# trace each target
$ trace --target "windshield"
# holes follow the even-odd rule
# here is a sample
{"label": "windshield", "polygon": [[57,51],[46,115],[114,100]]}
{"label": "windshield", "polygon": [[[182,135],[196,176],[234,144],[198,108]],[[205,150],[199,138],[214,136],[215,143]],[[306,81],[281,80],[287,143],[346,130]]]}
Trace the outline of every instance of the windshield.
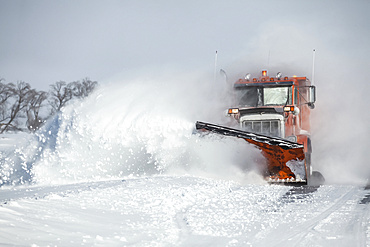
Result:
{"label": "windshield", "polygon": [[237,96],[238,104],[241,105],[251,107],[255,107],[259,105],[262,101],[262,94],[259,88],[257,87],[247,87],[249,88],[237,89]]}
{"label": "windshield", "polygon": [[284,105],[292,103],[292,96],[291,98],[292,91],[291,87],[263,87],[251,86],[249,87],[236,88],[237,98],[238,104],[241,106],[254,107],[261,106],[265,106]]}
{"label": "windshield", "polygon": [[288,95],[289,97],[288,91],[289,93],[288,87],[271,87],[269,88],[263,88],[264,101],[264,105],[284,105],[288,103]]}

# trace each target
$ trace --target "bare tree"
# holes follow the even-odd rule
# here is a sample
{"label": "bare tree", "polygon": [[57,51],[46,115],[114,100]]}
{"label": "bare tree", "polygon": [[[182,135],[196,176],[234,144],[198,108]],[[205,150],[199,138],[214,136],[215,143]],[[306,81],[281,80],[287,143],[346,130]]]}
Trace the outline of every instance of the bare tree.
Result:
{"label": "bare tree", "polygon": [[31,92],[31,88],[29,84],[22,81],[19,81],[14,87],[14,84],[8,84],[10,88],[11,91],[13,92],[14,102],[8,112],[8,114],[6,114],[0,127],[0,134],[5,132],[6,131],[11,127],[14,129],[18,129],[16,125],[12,124],[16,119],[22,112],[27,106],[30,98]]}
{"label": "bare tree", "polygon": [[[21,81],[16,84],[10,83],[5,83],[4,79],[0,78],[0,134],[10,130],[22,130],[25,126],[31,131],[38,130],[50,115],[50,106],[52,109],[51,114],[60,111],[72,98],[81,99],[86,98],[96,87],[98,83],[87,78],[83,79],[82,82],[78,81],[67,83],[63,81],[59,81],[52,85],[50,87],[49,93],[42,91],[37,91],[31,87],[28,83]],[[44,104],[46,100],[50,101],[48,105]],[[25,121],[21,119],[26,119]]]}
{"label": "bare tree", "polygon": [[15,85],[10,83],[11,84],[5,84],[1,83],[2,79],[0,81],[0,118],[0,122],[3,122],[6,117],[7,109],[9,101],[9,100],[14,94],[14,89]]}
{"label": "bare tree", "polygon": [[84,93],[83,98],[84,98],[91,94],[95,89],[98,84],[98,82],[97,81],[93,81],[88,78],[84,78],[86,79],[83,79],[82,83],[84,88]]}
{"label": "bare tree", "polygon": [[73,81],[75,82],[71,82],[70,85],[72,91],[72,95],[73,97],[82,98],[83,92],[84,91],[83,86],[79,81]]}
{"label": "bare tree", "polygon": [[9,98],[13,96],[13,91],[10,89],[15,86],[13,85],[15,84],[6,84],[0,83],[0,105],[1,105],[6,102]]}
{"label": "bare tree", "polygon": [[71,100],[73,95],[71,86],[73,85],[71,83],[67,84],[67,83],[63,81],[60,81],[50,86],[50,97],[49,101],[54,111],[54,112],[58,112],[64,106],[65,106],[68,101]]}
{"label": "bare tree", "polygon": [[88,78],[86,78],[82,80],[82,83],[78,81],[72,82],[72,86],[73,96],[77,97],[78,98],[85,98],[92,92],[93,92],[97,85],[98,84],[97,81],[93,81]]}
{"label": "bare tree", "polygon": [[36,90],[32,90],[30,95],[30,99],[28,105],[26,109],[27,120],[26,124],[28,129],[31,131],[35,131],[41,127],[45,120],[40,115],[40,111],[44,101],[46,101],[48,97],[48,93],[43,91],[37,92]]}
{"label": "bare tree", "polygon": [[66,82],[62,81],[57,82],[50,86],[50,97],[49,101],[52,107],[54,112],[57,112],[61,110],[61,108],[65,106],[67,102],[74,98],[78,98],[82,99],[87,97],[90,93],[94,91],[99,82],[93,81],[88,78],[86,78],[81,81],[75,81],[67,84]]}

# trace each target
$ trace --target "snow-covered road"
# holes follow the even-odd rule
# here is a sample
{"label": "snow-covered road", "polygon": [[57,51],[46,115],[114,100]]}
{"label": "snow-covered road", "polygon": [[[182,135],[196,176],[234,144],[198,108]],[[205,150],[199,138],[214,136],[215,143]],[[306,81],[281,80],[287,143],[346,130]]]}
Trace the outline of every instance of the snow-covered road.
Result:
{"label": "snow-covered road", "polygon": [[280,246],[370,246],[370,210],[369,197],[370,191],[360,186],[326,185],[319,187],[294,187],[275,185],[241,185],[232,181],[186,176],[155,176],[150,177],[48,186],[21,186],[0,189],[0,245],[31,246],[74,246],[78,245],[95,246]]}

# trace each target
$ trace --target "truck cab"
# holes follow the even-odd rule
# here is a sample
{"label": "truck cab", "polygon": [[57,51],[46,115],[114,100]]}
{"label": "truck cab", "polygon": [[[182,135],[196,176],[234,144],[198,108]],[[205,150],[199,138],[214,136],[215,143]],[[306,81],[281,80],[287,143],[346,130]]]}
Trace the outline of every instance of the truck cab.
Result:
{"label": "truck cab", "polygon": [[271,77],[267,76],[267,71],[262,71],[262,77],[250,79],[250,74],[247,74],[244,79],[240,79],[234,84],[235,102],[236,107],[228,109],[228,115],[234,117],[239,123],[242,130],[253,132],[273,137],[277,137],[284,138],[291,141],[301,143],[302,136],[308,136],[310,132],[310,111],[314,108],[315,96],[315,88],[306,77],[281,77],[279,72],[276,77]]}
{"label": "truck cab", "polygon": [[310,157],[312,150],[310,138],[310,112],[314,107],[316,96],[315,88],[307,78],[294,76],[290,77],[282,77],[280,71],[275,77],[269,77],[266,70],[263,70],[261,76],[252,78],[250,73],[235,82],[233,87],[235,96],[235,107],[228,109],[228,115],[233,117],[239,124],[240,129],[250,132],[268,136],[281,138],[304,145],[304,150],[306,157],[306,164],[311,162]]}

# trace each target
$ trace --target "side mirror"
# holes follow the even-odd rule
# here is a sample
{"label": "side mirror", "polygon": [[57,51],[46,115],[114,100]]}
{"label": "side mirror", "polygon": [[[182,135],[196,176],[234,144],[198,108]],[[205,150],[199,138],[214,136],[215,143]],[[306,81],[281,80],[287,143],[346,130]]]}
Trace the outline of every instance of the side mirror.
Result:
{"label": "side mirror", "polygon": [[315,86],[309,86],[308,103],[310,106],[312,103],[312,106],[314,102],[315,104],[316,98],[316,90]]}

